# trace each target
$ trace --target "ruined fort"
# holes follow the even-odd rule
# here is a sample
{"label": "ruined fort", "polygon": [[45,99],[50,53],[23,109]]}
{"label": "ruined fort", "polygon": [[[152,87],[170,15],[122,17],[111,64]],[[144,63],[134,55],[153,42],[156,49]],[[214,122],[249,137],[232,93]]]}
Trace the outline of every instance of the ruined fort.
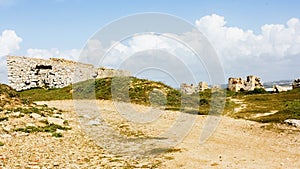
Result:
{"label": "ruined fort", "polygon": [[230,77],[228,80],[228,90],[237,92],[240,91],[252,91],[256,88],[264,88],[262,82],[261,84],[260,78],[252,75],[249,76],[248,75],[246,79],[239,78],[241,77],[237,78]]}
{"label": "ruined fort", "polygon": [[199,82],[198,85],[190,84],[183,83],[180,85],[180,89],[182,93],[188,94],[192,94],[204,91],[204,90],[209,89],[209,87],[207,83],[205,82]]}
{"label": "ruined fort", "polygon": [[129,76],[132,74],[128,71],[122,70],[118,70],[102,68],[96,68],[90,64],[81,63],[63,59],[53,58],[49,59],[49,60],[33,58],[14,56],[7,56],[8,78],[9,83],[12,88],[18,91],[25,90],[38,87],[57,88],[62,88],[76,82],[82,81],[90,79],[110,77],[119,76]]}

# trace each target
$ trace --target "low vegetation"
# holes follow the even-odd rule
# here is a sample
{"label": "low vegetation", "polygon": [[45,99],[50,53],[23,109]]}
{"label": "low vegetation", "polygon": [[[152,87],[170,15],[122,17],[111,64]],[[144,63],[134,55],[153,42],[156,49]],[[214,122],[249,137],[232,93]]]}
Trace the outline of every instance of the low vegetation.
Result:
{"label": "low vegetation", "polygon": [[22,104],[26,103],[26,101],[19,98],[19,94],[9,86],[2,84],[0,84],[0,97],[1,95],[0,104],[0,108],[13,107]]}
{"label": "low vegetation", "polygon": [[287,119],[300,119],[300,89],[295,89],[290,91],[279,93],[269,93],[250,95],[238,94],[232,97],[242,100],[247,107],[238,112],[229,115],[236,118],[243,118],[251,120],[265,123],[272,122],[276,122],[283,123]]}
{"label": "low vegetation", "polygon": [[62,110],[59,110],[55,108],[51,108],[46,105],[34,105],[36,106],[20,107],[10,108],[6,108],[4,112],[6,113],[4,114],[9,114],[15,112],[19,112],[21,116],[22,115],[23,115],[35,113],[41,115],[42,117],[51,116],[53,114],[61,114],[62,112]]}
{"label": "low vegetation", "polygon": [[[44,89],[40,88],[28,90],[20,92],[20,96],[25,99],[33,101],[61,100],[68,99],[96,99],[113,100],[138,104],[164,107],[167,110],[178,110],[195,114],[206,114],[217,110],[210,110],[212,94],[211,90],[207,90],[198,94],[189,95],[183,94],[180,91],[162,83],[133,77],[117,77],[113,78],[109,77],[100,79],[83,81],[61,89]],[[222,99],[220,104],[223,104]]]}
{"label": "low vegetation", "polygon": [[[55,108],[51,108],[46,105],[38,105],[34,104],[26,98],[19,97],[19,93],[14,90],[9,86],[0,84],[0,105],[1,103],[0,112],[0,122],[2,122],[4,126],[10,126],[5,128],[0,128],[0,133],[4,132],[8,133],[12,131],[29,133],[44,132],[52,133],[52,137],[62,137],[63,135],[56,131],[61,130],[68,130],[72,129],[68,127],[68,121],[66,120],[64,121],[63,126],[55,124],[50,124],[47,120],[48,117],[56,118],[56,116],[60,116],[62,113],[62,111]],[[34,114],[35,118],[32,118]],[[13,120],[17,118],[19,120]],[[38,120],[42,118],[44,120]],[[22,121],[22,123],[19,122]]]}
{"label": "low vegetation", "polygon": [[33,126],[29,126],[22,128],[17,128],[13,130],[18,132],[18,131],[27,133],[44,132],[48,132],[53,134],[56,135],[57,133],[56,134],[57,129],[62,130],[68,130],[72,129],[68,127],[64,127],[56,124],[49,124],[49,123],[45,126],[37,126],[39,127]]}
{"label": "low vegetation", "polygon": [[[212,90],[206,90],[197,94],[187,95],[182,93],[178,90],[164,84],[160,82],[156,82],[144,79],[140,79],[133,77],[117,77],[113,78],[106,78],[86,81],[77,83],[73,85],[60,89],[44,89],[40,88],[19,92],[19,94],[24,100],[39,101],[73,99],[97,99],[114,100],[139,104],[157,106],[163,107],[167,110],[179,110],[187,113],[204,115],[209,114],[220,114],[220,112],[235,118],[243,118],[265,123],[268,122],[277,122],[281,123],[286,119],[292,118],[295,119],[300,119],[300,93],[299,89],[281,93],[273,94],[267,92],[263,89],[256,89],[252,91],[233,92],[224,90],[220,90],[216,92],[212,92]],[[242,111],[234,112],[235,107],[241,106],[230,100],[232,97],[243,101],[246,106]],[[212,99],[214,95],[219,95],[216,99]],[[270,113],[266,116],[265,113]]]}

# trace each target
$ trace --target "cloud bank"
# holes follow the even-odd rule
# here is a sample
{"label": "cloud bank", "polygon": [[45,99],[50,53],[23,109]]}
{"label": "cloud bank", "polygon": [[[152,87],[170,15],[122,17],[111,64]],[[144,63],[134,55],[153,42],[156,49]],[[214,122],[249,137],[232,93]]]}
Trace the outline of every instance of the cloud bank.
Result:
{"label": "cloud bank", "polygon": [[22,38],[17,35],[14,30],[4,30],[1,35],[0,38],[0,76],[1,82],[7,83],[7,74],[6,61],[5,56],[11,54],[20,49],[20,48],[19,44],[22,42]]}
{"label": "cloud bank", "polygon": [[259,34],[255,34],[253,30],[246,30],[236,27],[230,27],[226,26],[226,21],[224,17],[216,14],[202,17],[195,22],[196,27],[207,37],[216,50],[224,66],[226,74],[232,76],[236,75],[240,76],[244,76],[247,74],[257,74],[263,78],[263,80],[270,80],[289,79],[299,77],[300,73],[298,67],[299,67],[300,53],[300,23],[298,18],[292,18],[287,21],[285,25],[281,24],[266,24],[261,27],[261,31]]}
{"label": "cloud bank", "polygon": [[266,57],[270,56],[279,58],[283,58],[287,56],[300,54],[300,24],[299,19],[295,18],[289,19],[286,23],[286,25],[278,24],[268,24],[261,26],[261,34],[256,34],[251,30],[244,30],[237,27],[227,27],[226,22],[224,17],[214,14],[200,18],[200,19],[195,22],[196,26],[211,42],[218,52],[220,56],[230,60],[239,57]]}
{"label": "cloud bank", "polygon": [[1,35],[0,38],[0,56],[2,56],[10,54],[20,49],[19,45],[22,41],[22,38],[21,38],[16,34],[14,30],[4,30]]}

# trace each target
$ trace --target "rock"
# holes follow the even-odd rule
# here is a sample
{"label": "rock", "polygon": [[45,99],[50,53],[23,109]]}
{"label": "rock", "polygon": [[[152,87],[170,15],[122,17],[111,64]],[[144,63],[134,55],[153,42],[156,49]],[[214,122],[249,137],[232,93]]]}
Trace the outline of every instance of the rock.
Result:
{"label": "rock", "polygon": [[28,165],[33,166],[35,166],[39,164],[36,162],[29,162]]}
{"label": "rock", "polygon": [[290,125],[294,126],[298,128],[300,128],[300,120],[294,119],[288,119],[284,121],[286,123]]}
{"label": "rock", "polygon": [[56,133],[64,133],[66,131],[64,130],[58,129],[57,128]]}
{"label": "rock", "polygon": [[53,114],[53,117],[58,118],[62,118],[64,117],[60,114]]}
{"label": "rock", "polygon": [[4,161],[5,160],[7,159],[5,155],[0,154],[0,160]]}
{"label": "rock", "polygon": [[31,123],[27,123],[26,126],[27,127],[36,127],[36,125]]}
{"label": "rock", "polygon": [[14,132],[12,135],[17,137],[28,136],[29,134],[30,133],[18,132]]}
{"label": "rock", "polygon": [[7,132],[10,132],[11,131],[11,127],[9,126],[3,126],[2,129]]}
{"label": "rock", "polygon": [[9,134],[3,134],[1,135],[0,136],[0,137],[5,138],[9,138],[13,137]]}
{"label": "rock", "polygon": [[79,169],[81,167],[79,165],[75,164],[70,164],[69,168],[70,166],[70,169]]}
{"label": "rock", "polygon": [[31,115],[30,113],[30,117],[34,118],[35,119],[40,119],[41,117],[42,116],[36,113],[32,113]]}
{"label": "rock", "polygon": [[47,120],[50,124],[54,124],[62,126],[64,125],[64,120],[59,118],[49,117],[48,116]]}
{"label": "rock", "polygon": [[9,115],[12,117],[18,117],[22,114],[19,112],[14,112]]}
{"label": "rock", "polygon": [[54,166],[59,166],[59,163],[58,162],[54,162],[53,165]]}
{"label": "rock", "polygon": [[91,120],[86,124],[89,125],[100,125],[101,123],[99,121],[95,120]]}

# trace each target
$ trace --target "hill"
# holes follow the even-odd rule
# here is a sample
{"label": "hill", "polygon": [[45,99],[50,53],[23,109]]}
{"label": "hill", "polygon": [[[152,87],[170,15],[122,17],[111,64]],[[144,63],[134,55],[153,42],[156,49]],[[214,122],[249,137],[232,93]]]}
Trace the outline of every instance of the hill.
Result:
{"label": "hill", "polygon": [[141,79],[133,77],[116,77],[114,78],[109,77],[93,80],[89,80],[58,89],[47,89],[39,88],[18,92],[22,98],[34,101],[66,100],[73,99],[97,99],[121,101],[144,105],[161,106],[168,110],[179,110],[191,113],[208,114],[210,101],[212,96],[210,90],[208,90],[199,94],[187,95],[181,93],[180,91],[162,83],[145,79]]}
{"label": "hill", "polygon": [[62,133],[56,133],[57,129],[64,130],[69,130],[67,123],[63,118],[61,115],[62,111],[58,110],[55,108],[50,108],[45,105],[39,106],[31,102],[25,98],[19,97],[19,93],[10,87],[4,84],[0,84],[0,120],[1,124],[0,131],[0,135],[5,133],[6,134],[11,134],[15,132],[35,133],[40,132],[47,132],[51,133],[55,136],[62,137]]}
{"label": "hill", "polygon": [[24,101],[20,99],[18,93],[9,86],[8,86],[4,84],[0,84],[0,107],[5,108],[13,107],[19,105],[21,105],[23,102]]}
{"label": "hill", "polygon": [[[105,78],[81,82],[59,89],[48,89],[38,88],[20,92],[19,93],[22,98],[27,100],[34,101],[64,100],[75,99],[94,99],[113,100],[145,105],[160,106],[167,110],[178,110],[189,113],[196,114],[208,114],[211,108],[212,93],[211,90],[207,90],[198,94],[186,95],[181,93],[180,91],[162,83],[144,79],[140,79],[133,77],[120,77],[116,78]],[[242,118],[265,123],[270,122],[283,123],[287,118],[300,119],[300,89],[274,94],[268,93],[264,91],[242,92],[238,93],[227,91],[226,95],[227,95],[223,114],[236,118]],[[221,104],[220,104],[219,108],[223,108]],[[220,90],[224,92],[227,90]],[[237,102],[233,100],[240,100]],[[219,103],[222,103],[221,99]]]}

